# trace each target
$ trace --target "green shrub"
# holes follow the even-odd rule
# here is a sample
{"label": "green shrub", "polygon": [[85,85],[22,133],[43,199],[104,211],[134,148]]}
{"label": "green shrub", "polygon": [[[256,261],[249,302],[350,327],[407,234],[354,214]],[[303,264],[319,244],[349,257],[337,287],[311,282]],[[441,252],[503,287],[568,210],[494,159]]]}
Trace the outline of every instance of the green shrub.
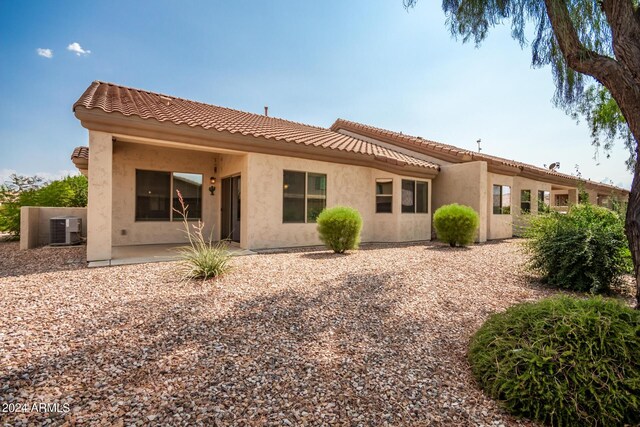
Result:
{"label": "green shrub", "polygon": [[180,191],[176,190],[180,205],[180,209],[174,209],[175,212],[182,216],[183,230],[189,241],[189,245],[179,249],[181,267],[184,279],[200,279],[205,280],[222,275],[230,269],[231,254],[225,242],[213,242],[212,235],[205,239],[204,232],[205,224],[199,220],[194,223],[188,220],[188,205],[185,204],[183,197]]}
{"label": "green shrub", "polygon": [[476,211],[468,206],[457,204],[449,204],[441,207],[434,212],[433,222],[437,236],[441,241],[449,243],[451,247],[460,246],[464,246],[470,244],[475,240],[477,230],[479,226],[479,217]]}
{"label": "green shrub", "polygon": [[519,304],[491,317],[472,338],[468,355],[473,372],[483,389],[491,396],[502,401],[510,412],[557,426],[590,426],[637,425],[640,421],[640,311],[635,311],[617,302],[599,297],[584,300],[566,297],[556,297],[533,303]]}
{"label": "green shrub", "polygon": [[360,234],[362,226],[362,219],[358,211],[349,207],[337,206],[322,211],[317,218],[317,229],[321,240],[330,249],[337,253],[344,253],[346,250],[357,249],[360,239]]}
{"label": "green shrub", "polygon": [[20,232],[20,207],[25,206],[71,207],[85,207],[87,203],[87,197],[88,183],[87,178],[81,175],[73,176],[68,176],[62,179],[44,183],[43,178],[18,176],[14,174],[6,184],[0,187],[0,230],[17,237]]}
{"label": "green shrub", "polygon": [[605,292],[618,283],[622,275],[630,270],[631,262],[622,219],[615,213],[605,208],[586,204],[572,206],[567,214],[551,213],[532,218],[525,235],[528,239],[525,245],[531,257],[529,267],[533,270],[543,275],[543,280],[553,286],[578,291]]}

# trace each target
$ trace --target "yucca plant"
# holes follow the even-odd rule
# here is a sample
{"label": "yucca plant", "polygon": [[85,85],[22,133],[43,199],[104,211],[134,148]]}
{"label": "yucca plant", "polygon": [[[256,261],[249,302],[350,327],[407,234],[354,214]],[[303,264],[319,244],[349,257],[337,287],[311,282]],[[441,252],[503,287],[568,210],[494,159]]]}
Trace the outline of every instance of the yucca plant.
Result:
{"label": "yucca plant", "polygon": [[185,280],[194,279],[200,279],[205,280],[220,276],[230,269],[231,254],[228,249],[228,245],[224,242],[214,242],[212,236],[213,230],[207,239],[204,234],[205,223],[199,220],[195,223],[188,222],[188,205],[186,205],[180,191],[176,190],[181,208],[173,210],[181,215],[185,233],[190,244],[179,249],[182,273]]}

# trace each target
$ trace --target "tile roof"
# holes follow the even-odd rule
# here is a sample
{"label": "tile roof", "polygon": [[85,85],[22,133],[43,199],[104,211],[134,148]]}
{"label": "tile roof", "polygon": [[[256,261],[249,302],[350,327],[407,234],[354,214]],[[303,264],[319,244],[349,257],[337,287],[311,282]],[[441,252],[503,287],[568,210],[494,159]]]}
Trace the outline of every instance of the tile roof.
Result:
{"label": "tile roof", "polygon": [[71,160],[78,159],[84,159],[88,160],[89,158],[89,148],[85,146],[75,147],[71,156]]}
{"label": "tile roof", "polygon": [[611,185],[581,179],[575,176],[566,174],[524,163],[482,153],[475,152],[450,145],[422,138],[371,126],[338,118],[329,129],[336,131],[344,130],[375,139],[379,138],[390,143],[397,142],[412,146],[418,151],[436,158],[443,155],[454,156],[464,161],[480,160],[515,168],[540,176],[555,177],[576,182],[581,181],[591,187],[620,191],[628,193],[628,190]]}
{"label": "tile roof", "polygon": [[338,118],[329,129],[336,131],[342,129],[356,133],[361,132],[367,136],[382,138],[387,140],[404,143],[429,152],[436,157],[436,153],[451,155],[462,158],[466,156],[472,158],[486,160],[492,160],[507,166],[516,167],[520,166],[519,162],[479,153],[447,144],[442,143],[416,136],[409,135],[398,132],[392,131]]}
{"label": "tile roof", "polygon": [[408,165],[438,171],[439,165],[364,140],[342,134],[328,129],[295,122],[203,103],[98,81],[94,81],[73,106],[74,112],[78,106],[90,109],[99,109],[107,113],[119,113],[125,116],[136,116],[144,119],[202,128],[208,130],[263,138],[331,150],[335,150],[367,156],[376,160],[400,166]]}

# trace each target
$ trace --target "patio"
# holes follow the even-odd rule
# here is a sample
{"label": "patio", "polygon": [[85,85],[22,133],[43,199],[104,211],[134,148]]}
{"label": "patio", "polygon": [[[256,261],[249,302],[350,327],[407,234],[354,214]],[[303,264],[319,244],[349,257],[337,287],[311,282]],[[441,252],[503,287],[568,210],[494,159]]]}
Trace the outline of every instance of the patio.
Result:
{"label": "patio", "polygon": [[[112,247],[112,259],[105,261],[92,261],[88,262],[88,267],[100,267],[149,263],[160,262],[177,261],[179,258],[178,250],[186,244],[154,244],[152,245],[138,245],[116,246]],[[254,254],[252,251],[240,248],[236,242],[230,242],[228,248],[233,256],[242,256]]]}

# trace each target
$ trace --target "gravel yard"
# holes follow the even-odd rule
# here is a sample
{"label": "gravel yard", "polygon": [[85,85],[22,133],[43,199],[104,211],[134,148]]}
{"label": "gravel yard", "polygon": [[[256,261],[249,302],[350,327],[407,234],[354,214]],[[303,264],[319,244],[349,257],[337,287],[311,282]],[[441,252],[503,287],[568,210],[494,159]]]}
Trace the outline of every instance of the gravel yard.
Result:
{"label": "gravel yard", "polygon": [[541,298],[552,292],[533,284],[520,267],[524,260],[517,241],[506,241],[457,250],[436,244],[396,245],[369,245],[349,255],[334,255],[324,251],[292,251],[234,258],[234,270],[218,281],[181,283],[177,278],[175,262],[92,269],[84,268],[82,247],[18,251],[17,243],[0,243],[0,405],[42,403],[68,405],[68,413],[0,413],[3,425],[41,424],[46,418],[52,425],[88,423],[110,425],[394,425],[533,425],[509,416],[479,390],[472,378],[465,356],[468,339],[488,315],[521,301]]}

